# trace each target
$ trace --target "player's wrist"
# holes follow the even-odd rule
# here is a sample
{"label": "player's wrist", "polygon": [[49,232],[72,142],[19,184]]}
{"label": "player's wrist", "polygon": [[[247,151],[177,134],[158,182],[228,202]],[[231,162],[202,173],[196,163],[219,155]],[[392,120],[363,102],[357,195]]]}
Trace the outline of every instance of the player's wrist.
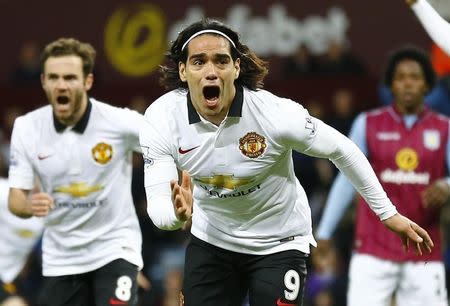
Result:
{"label": "player's wrist", "polygon": [[29,218],[33,216],[34,214],[32,207],[32,204],[30,199],[25,200],[18,210],[16,206],[14,210],[10,208],[11,212],[21,218]]}

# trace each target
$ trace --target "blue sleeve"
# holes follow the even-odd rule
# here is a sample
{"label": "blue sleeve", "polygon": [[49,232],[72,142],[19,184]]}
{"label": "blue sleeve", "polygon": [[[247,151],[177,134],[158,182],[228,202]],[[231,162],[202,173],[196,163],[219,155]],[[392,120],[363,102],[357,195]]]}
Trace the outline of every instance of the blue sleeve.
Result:
{"label": "blue sleeve", "polygon": [[[326,240],[330,239],[338,224],[351,202],[356,192],[348,179],[341,173],[339,173],[332,185],[330,192],[328,196],[321,220],[320,221],[316,235],[317,239]],[[356,118],[352,126],[349,136],[367,157],[366,131],[366,117],[364,113]]]}

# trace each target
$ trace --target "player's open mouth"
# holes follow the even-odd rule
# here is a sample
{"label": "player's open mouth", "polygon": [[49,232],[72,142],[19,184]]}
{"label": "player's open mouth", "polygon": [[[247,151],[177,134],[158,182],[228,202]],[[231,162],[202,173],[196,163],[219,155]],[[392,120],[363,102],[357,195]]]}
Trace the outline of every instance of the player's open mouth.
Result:
{"label": "player's open mouth", "polygon": [[67,104],[71,101],[70,100],[68,96],[58,96],[57,99],[56,98],[58,104]]}
{"label": "player's open mouth", "polygon": [[203,89],[203,93],[207,106],[212,108],[216,106],[219,100],[220,93],[220,89],[219,86],[205,86]]}

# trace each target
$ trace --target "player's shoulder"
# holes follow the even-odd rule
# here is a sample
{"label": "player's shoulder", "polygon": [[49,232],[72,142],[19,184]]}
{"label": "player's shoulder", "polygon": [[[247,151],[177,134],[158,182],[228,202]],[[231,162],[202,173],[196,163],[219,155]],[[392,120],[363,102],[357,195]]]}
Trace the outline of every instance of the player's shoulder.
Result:
{"label": "player's shoulder", "polygon": [[450,122],[450,117],[444,114],[436,112],[437,111],[429,110],[428,113],[432,118],[432,120],[437,120],[446,122]]}
{"label": "player's shoulder", "polygon": [[151,103],[147,109],[145,113],[145,117],[163,117],[169,114],[173,115],[180,111],[180,105],[186,105],[187,100],[187,90],[179,89],[175,89],[164,94]]}
{"label": "player's shoulder", "polygon": [[[136,120],[140,120],[144,117],[136,111],[129,109],[130,108],[116,106],[97,100],[93,98],[90,98],[90,102],[92,103],[92,112],[94,112],[94,115],[98,115],[102,119],[108,122],[114,122],[115,124],[119,124],[122,122],[126,124],[136,123]],[[98,119],[98,117],[95,118]]]}
{"label": "player's shoulder", "polygon": [[52,108],[49,104],[41,107],[19,116],[15,120],[14,125],[14,129],[29,129],[31,134],[34,131],[39,131],[44,124],[52,123]]}
{"label": "player's shoulder", "polygon": [[305,110],[305,108],[299,103],[291,99],[279,96],[267,90],[261,89],[255,90],[251,90],[245,87],[243,91],[244,95],[244,99],[247,104],[256,107],[263,107],[267,110],[276,112],[280,111],[284,109],[288,111],[292,111],[292,107],[299,110]]}
{"label": "player's shoulder", "polygon": [[361,114],[366,117],[374,117],[386,115],[393,111],[392,106],[382,106],[380,107],[375,108],[362,112]]}

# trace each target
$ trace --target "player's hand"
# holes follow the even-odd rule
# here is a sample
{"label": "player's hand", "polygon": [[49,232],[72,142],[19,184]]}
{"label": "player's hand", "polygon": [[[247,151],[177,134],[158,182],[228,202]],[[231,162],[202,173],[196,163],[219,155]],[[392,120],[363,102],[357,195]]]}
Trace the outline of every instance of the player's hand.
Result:
{"label": "player's hand", "polygon": [[409,4],[407,5],[411,6],[418,1],[416,0],[405,0],[406,4]]}
{"label": "player's hand", "polygon": [[424,207],[428,208],[439,207],[443,206],[449,199],[450,195],[450,187],[445,179],[439,179],[429,186],[425,190],[422,194],[422,200]]}
{"label": "player's hand", "polygon": [[151,288],[151,283],[149,279],[141,272],[143,271],[139,271],[137,275],[137,283],[139,287],[146,291],[149,291]]}
{"label": "player's hand", "polygon": [[317,247],[312,251],[312,255],[319,256],[326,256],[330,251],[332,247],[332,242],[329,240],[322,239],[318,239],[317,242]]}
{"label": "player's hand", "polygon": [[409,248],[411,243],[413,244],[417,255],[422,255],[422,249],[426,249],[429,253],[434,246],[434,244],[429,235],[425,230],[415,223],[409,219],[397,213],[393,216],[383,221],[384,225],[400,237],[405,250],[406,252]]}
{"label": "player's hand", "polygon": [[7,297],[1,304],[3,306],[28,306],[27,302],[21,297],[17,296],[9,296],[11,297]]}
{"label": "player's hand", "polygon": [[181,186],[175,181],[171,181],[172,196],[172,200],[174,207],[175,214],[178,220],[182,221],[186,221],[190,219],[192,215],[192,207],[193,199],[191,187],[191,179],[189,173],[183,169],[181,180]]}
{"label": "player's hand", "polygon": [[48,194],[43,192],[37,192],[39,193],[32,194],[31,197],[31,209],[34,216],[40,217],[44,217],[48,215],[50,211],[54,208],[54,201],[52,197]]}

